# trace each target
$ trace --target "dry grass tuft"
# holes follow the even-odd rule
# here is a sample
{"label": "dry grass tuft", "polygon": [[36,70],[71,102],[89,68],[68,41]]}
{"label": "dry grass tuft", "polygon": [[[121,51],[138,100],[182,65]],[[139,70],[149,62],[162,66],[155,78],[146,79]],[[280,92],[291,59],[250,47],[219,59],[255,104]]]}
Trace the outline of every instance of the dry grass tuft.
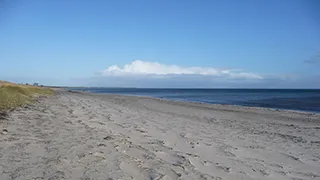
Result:
{"label": "dry grass tuft", "polygon": [[51,95],[53,94],[53,90],[48,88],[39,87],[26,85],[20,85],[3,81],[0,81],[0,111],[1,111],[17,107],[30,102],[34,99],[32,98],[42,95]]}

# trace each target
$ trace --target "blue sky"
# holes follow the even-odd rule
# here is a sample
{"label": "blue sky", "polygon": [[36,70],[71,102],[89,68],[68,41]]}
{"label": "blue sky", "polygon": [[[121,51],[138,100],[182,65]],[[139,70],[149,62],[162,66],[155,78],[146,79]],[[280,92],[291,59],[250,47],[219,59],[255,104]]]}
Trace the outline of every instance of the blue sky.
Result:
{"label": "blue sky", "polygon": [[0,2],[0,78],[17,82],[38,82],[49,85],[94,86],[176,87],[232,87],[301,88],[320,88],[320,1],[314,0],[245,0],[241,1],[211,0],[155,0],[149,1],[145,0],[93,1],[78,0],[70,1],[59,0],[51,1],[47,0],[13,1],[6,0]]}

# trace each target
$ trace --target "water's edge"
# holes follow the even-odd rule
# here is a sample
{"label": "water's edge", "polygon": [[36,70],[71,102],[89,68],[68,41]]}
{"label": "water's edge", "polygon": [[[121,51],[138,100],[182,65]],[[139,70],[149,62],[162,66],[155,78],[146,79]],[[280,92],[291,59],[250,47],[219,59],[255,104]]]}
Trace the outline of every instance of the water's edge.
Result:
{"label": "water's edge", "polygon": [[251,107],[256,107],[278,109],[298,111],[316,113],[320,113],[320,90],[291,90],[247,89],[139,89],[117,88],[69,88],[69,90],[74,90],[102,94],[110,94],[123,95],[140,96],[149,97],[172,100],[176,101],[191,102],[211,104],[232,105]]}

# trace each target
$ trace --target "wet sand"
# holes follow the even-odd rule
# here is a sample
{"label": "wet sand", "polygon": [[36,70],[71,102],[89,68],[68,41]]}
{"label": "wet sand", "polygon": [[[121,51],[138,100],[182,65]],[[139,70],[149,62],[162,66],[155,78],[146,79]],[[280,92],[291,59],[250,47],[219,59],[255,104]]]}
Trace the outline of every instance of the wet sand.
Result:
{"label": "wet sand", "polygon": [[149,179],[209,179],[221,180],[255,179],[294,180],[320,179],[320,114],[304,113],[290,111],[222,105],[214,105],[180,102],[143,97],[93,94],[58,90],[56,96],[39,98],[34,104],[23,107],[10,112],[8,117],[0,120],[0,179],[97,179],[101,180],[134,179],[140,180]]}

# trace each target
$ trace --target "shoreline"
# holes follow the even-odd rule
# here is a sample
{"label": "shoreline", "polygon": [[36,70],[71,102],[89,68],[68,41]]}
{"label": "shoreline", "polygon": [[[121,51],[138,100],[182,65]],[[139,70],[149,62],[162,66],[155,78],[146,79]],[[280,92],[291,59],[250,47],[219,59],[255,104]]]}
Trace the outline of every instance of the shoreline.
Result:
{"label": "shoreline", "polygon": [[171,99],[165,98],[161,98],[150,96],[137,95],[123,94],[103,93],[98,93],[85,91],[75,90],[68,90],[66,91],[78,93],[104,95],[119,96],[144,98],[158,100],[158,101],[171,102],[183,105],[183,104],[196,105],[202,105],[205,107],[214,108],[214,107],[218,108],[222,110],[225,108],[232,110],[240,110],[242,109],[256,111],[263,111],[265,110],[275,112],[293,113],[309,115],[319,115],[319,119],[320,117],[320,112],[309,111],[299,110],[288,109],[276,108],[263,107],[255,106],[251,106],[232,104],[226,104],[212,103],[202,102],[178,100]]}
{"label": "shoreline", "polygon": [[0,128],[3,132],[0,136],[0,171],[2,179],[90,179],[107,180],[127,179],[190,180],[194,179],[209,180],[236,180],[240,179],[249,180],[270,180],[315,179],[320,178],[320,120],[320,114],[294,113],[290,111],[274,111],[262,108],[238,107],[227,105],[204,104],[158,99],[150,97],[146,97],[115,95],[84,92],[71,92],[61,88],[52,96],[38,98],[34,103],[11,111],[6,119],[0,122]]}

